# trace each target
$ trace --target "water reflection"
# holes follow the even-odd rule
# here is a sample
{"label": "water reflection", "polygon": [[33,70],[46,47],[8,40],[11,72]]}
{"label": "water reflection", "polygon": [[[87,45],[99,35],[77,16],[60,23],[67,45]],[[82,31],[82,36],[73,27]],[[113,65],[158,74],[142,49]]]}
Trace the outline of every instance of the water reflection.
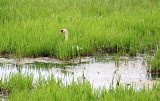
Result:
{"label": "water reflection", "polygon": [[85,80],[89,80],[92,85],[96,88],[103,87],[109,88],[110,85],[116,86],[117,84],[128,85],[133,85],[137,87],[138,88],[144,85],[147,85],[152,83],[149,79],[148,81],[149,76],[147,76],[147,69],[146,71],[147,66],[146,62],[145,62],[143,57],[136,57],[134,58],[120,57],[118,62],[112,55],[112,57],[106,56],[100,57],[95,57],[97,58],[91,57],[84,58],[82,59],[86,60],[79,64],[79,63],[70,64],[52,63],[37,62],[33,63],[27,63],[18,65],[14,63],[2,63],[0,66],[0,78],[2,78],[2,83],[4,79],[4,77],[11,75],[10,74],[20,73],[19,72],[25,75],[26,74],[33,74],[34,80],[36,81],[41,75],[44,79],[48,79],[49,77],[54,75],[55,79],[61,78],[64,84],[69,84],[74,78],[75,82],[77,79]]}

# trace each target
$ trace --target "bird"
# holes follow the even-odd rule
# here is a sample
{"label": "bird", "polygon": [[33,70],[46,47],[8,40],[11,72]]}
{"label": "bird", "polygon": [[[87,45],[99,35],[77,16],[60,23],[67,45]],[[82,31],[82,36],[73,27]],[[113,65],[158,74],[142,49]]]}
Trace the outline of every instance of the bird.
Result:
{"label": "bird", "polygon": [[64,33],[65,35],[65,41],[68,41],[68,30],[66,28],[62,28],[59,34],[60,34]]}
{"label": "bird", "polygon": [[[61,29],[59,34],[60,34],[64,33],[65,35],[65,41],[68,41],[68,30],[65,28],[63,28]],[[84,49],[76,45],[74,45],[69,47],[73,50],[75,49],[78,50],[78,51]]]}

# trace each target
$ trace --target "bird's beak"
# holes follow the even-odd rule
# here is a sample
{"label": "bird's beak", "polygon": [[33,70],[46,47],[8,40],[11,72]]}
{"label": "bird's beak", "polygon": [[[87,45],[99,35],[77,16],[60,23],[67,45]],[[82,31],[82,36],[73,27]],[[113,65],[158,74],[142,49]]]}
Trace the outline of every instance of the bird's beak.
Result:
{"label": "bird's beak", "polygon": [[61,34],[61,33],[62,32],[58,33]]}

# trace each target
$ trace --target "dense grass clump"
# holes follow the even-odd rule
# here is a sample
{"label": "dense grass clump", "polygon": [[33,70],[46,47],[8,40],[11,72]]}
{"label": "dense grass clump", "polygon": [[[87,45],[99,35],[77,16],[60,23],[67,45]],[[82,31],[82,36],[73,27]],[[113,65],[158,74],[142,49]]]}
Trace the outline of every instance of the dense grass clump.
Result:
{"label": "dense grass clump", "polygon": [[[11,54],[15,56],[22,57],[26,57],[49,56],[53,56],[62,59],[72,58],[78,55],[91,55],[98,52],[111,52],[123,54],[128,53],[131,55],[135,55],[137,52],[142,53],[149,53],[157,47],[155,46],[159,43],[160,35],[160,0],[97,0],[99,1],[91,0],[27,0],[0,0],[0,51],[1,55],[7,54]],[[66,44],[62,35],[58,35],[61,28],[66,27],[69,32],[69,40]],[[71,49],[70,46],[78,46],[83,48],[83,50]]]}
{"label": "dense grass clump", "polygon": [[73,82],[69,85],[64,85],[61,80],[60,78],[59,81],[55,81],[54,77],[49,78],[48,80],[44,80],[42,77],[35,82],[31,82],[31,79],[33,79],[33,76],[23,76],[20,74],[10,76],[4,83],[1,83],[0,88],[1,86],[3,93],[5,90],[6,92],[9,86],[10,91],[5,100],[14,101],[31,101],[29,100],[36,101],[62,101],[88,101],[103,101],[107,100],[112,101],[147,101],[145,100],[154,101],[159,101],[160,99],[160,94],[159,89],[160,91],[160,85],[158,84],[155,85],[151,88],[145,88],[145,87],[139,90],[135,90],[134,88],[130,87],[126,87],[118,86],[115,88],[111,88],[107,90],[105,88],[99,89],[93,89],[93,88],[90,83],[86,81],[82,82],[77,82],[79,83]]}

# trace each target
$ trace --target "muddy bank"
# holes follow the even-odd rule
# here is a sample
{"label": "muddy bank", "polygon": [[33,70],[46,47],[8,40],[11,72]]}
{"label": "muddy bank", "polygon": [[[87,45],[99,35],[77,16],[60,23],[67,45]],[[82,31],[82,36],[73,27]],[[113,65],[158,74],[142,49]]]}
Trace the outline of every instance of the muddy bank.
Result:
{"label": "muddy bank", "polygon": [[60,64],[75,64],[80,63],[87,62],[91,61],[89,60],[94,58],[92,57],[87,57],[79,58],[71,59],[66,61],[60,60],[54,58],[46,57],[40,57],[36,58],[18,58],[20,59],[16,58],[0,58],[0,63],[9,63],[14,64],[21,65],[29,63],[33,63],[37,62],[48,63],[57,64],[55,63]]}
{"label": "muddy bank", "polygon": [[72,59],[67,60],[65,61],[54,58],[46,57],[30,58],[8,58],[0,57],[0,63],[9,63],[14,64],[21,65],[29,63],[41,62],[45,63],[49,63],[56,64],[54,63],[61,64],[77,64],[91,62],[99,61],[100,62],[115,61],[125,61],[127,62],[129,60],[135,60],[139,58],[144,58],[145,55],[141,54],[137,54],[137,56],[136,57],[120,56],[113,55],[109,56],[108,54],[104,54],[102,55],[95,56],[83,57],[79,57]]}

